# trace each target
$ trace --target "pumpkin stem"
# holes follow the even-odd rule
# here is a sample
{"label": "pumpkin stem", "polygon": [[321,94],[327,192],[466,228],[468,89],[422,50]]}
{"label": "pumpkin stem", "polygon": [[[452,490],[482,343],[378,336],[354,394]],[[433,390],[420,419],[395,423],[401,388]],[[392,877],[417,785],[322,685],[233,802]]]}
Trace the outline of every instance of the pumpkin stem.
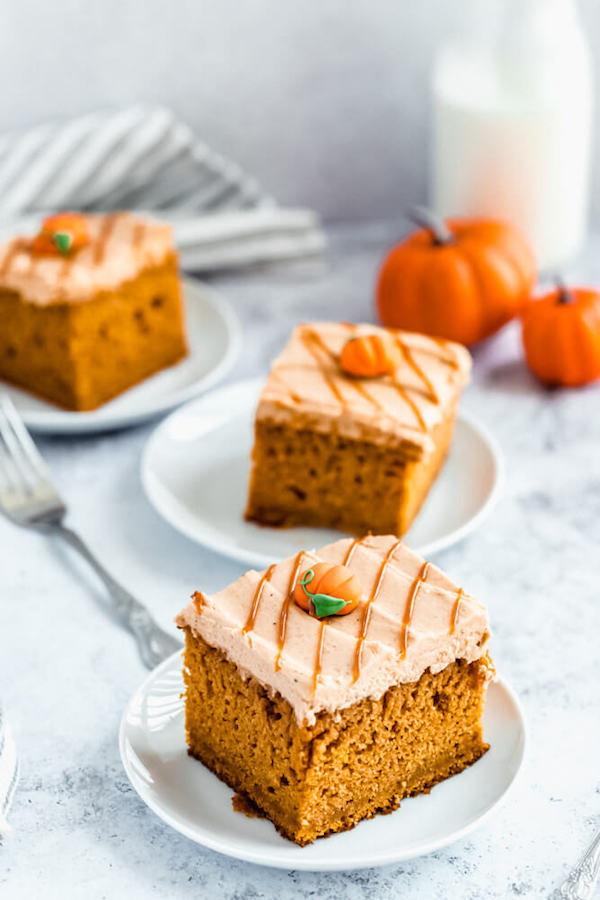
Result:
{"label": "pumpkin stem", "polygon": [[454,242],[454,236],[447,226],[445,221],[426,208],[421,206],[413,206],[408,213],[408,218],[416,224],[429,232],[433,240],[434,245],[439,246],[450,244]]}
{"label": "pumpkin stem", "polygon": [[561,276],[555,276],[555,284],[558,290],[557,303],[561,305],[568,305],[574,303],[574,298],[571,292],[567,287]]}

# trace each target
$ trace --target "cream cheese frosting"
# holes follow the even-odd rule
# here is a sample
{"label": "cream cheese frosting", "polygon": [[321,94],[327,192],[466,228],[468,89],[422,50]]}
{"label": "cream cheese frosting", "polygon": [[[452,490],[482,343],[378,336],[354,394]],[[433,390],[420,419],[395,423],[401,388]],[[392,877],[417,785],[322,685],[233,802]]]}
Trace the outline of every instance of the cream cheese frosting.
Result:
{"label": "cream cheese frosting", "polygon": [[[372,325],[324,322],[297,325],[283,351],[274,362],[260,398],[256,416],[258,421],[269,420],[278,423],[291,423],[293,427],[326,432],[336,429],[338,433],[358,440],[367,439],[377,443],[407,444],[419,451],[433,450],[431,432],[454,408],[470,374],[471,358],[466,348],[456,343],[415,333],[381,328]],[[401,351],[401,363],[394,374],[373,378],[358,378],[346,375],[339,367],[339,357],[345,342],[351,337],[374,333],[392,336]]]}
{"label": "cream cheese frosting", "polygon": [[[302,551],[263,572],[251,570],[223,590],[213,595],[198,593],[174,621],[223,652],[240,670],[244,677],[252,676],[271,692],[278,692],[291,704],[298,722],[312,724],[320,711],[334,712],[367,697],[379,698],[394,684],[417,681],[426,670],[435,674],[458,659],[472,662],[486,654],[490,631],[485,605],[466,593],[437,568],[425,561],[392,536],[369,536],[359,540],[343,539],[316,550]],[[313,564],[320,561],[347,565],[362,586],[363,602],[351,614],[318,619],[309,615],[289,599],[294,582]]]}
{"label": "cream cheese frosting", "polygon": [[136,277],[146,268],[160,265],[173,250],[172,230],[169,225],[141,218],[126,212],[102,214],[88,214],[84,216],[89,231],[89,242],[71,257],[46,256],[32,253],[30,239],[18,237],[0,247],[0,288],[16,291],[28,302],[45,305],[55,302],[77,302],[89,299],[100,291],[111,290]]}

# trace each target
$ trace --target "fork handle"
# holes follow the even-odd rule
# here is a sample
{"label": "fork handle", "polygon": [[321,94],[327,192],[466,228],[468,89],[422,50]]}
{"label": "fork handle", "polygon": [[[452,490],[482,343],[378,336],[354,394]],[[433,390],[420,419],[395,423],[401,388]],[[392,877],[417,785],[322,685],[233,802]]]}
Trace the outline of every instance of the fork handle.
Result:
{"label": "fork handle", "polygon": [[77,533],[60,522],[46,523],[45,529],[61,537],[87,561],[107,588],[115,610],[124,623],[134,635],[142,661],[149,668],[153,668],[182,647],[181,643],[174,637],[159,627],[145,606],[120,585],[96,558],[87,545]]}
{"label": "fork handle", "polygon": [[571,872],[564,883],[550,895],[550,900],[591,900],[600,874],[600,832],[598,832],[591,844],[579,862]]}

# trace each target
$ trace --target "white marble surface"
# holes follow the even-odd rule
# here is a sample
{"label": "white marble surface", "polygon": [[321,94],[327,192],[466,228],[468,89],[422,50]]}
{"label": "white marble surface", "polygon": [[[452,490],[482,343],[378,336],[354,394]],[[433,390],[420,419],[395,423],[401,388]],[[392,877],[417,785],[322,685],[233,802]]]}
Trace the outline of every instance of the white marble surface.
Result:
{"label": "white marble surface", "polygon": [[[124,703],[145,674],[130,637],[102,610],[103,594],[91,575],[68,551],[0,521],[0,687],[22,756],[22,782],[12,811],[13,837],[0,846],[0,896],[4,899],[41,897],[95,900],[204,897],[253,900],[257,898],[460,898],[543,897],[564,875],[600,825],[600,716],[598,664],[600,659],[600,385],[580,391],[550,393],[534,383],[521,362],[517,330],[511,327],[477,351],[473,383],[464,397],[464,407],[481,418],[495,433],[506,455],[508,477],[504,499],[478,533],[435,558],[456,579],[488,602],[494,629],[493,653],[499,670],[512,682],[522,699],[530,727],[529,757],[519,783],[501,811],[469,838],[431,856],[384,869],[331,875],[274,871],[223,858],[172,832],[142,805],[125,778],[117,753],[117,728]],[[147,505],[138,477],[139,454],[152,428],[148,427],[84,439],[46,438],[39,443],[71,508],[70,523],[83,532],[115,575],[146,602],[165,627],[196,586],[213,591],[241,573],[241,566],[200,549],[170,529]],[[374,226],[335,233],[328,263],[317,269],[270,272],[220,283],[245,323],[245,350],[233,377],[259,373],[281,345],[292,323],[308,317],[372,318],[372,283],[378,259],[393,235],[389,228]],[[593,246],[580,265],[580,272],[600,280]]]}

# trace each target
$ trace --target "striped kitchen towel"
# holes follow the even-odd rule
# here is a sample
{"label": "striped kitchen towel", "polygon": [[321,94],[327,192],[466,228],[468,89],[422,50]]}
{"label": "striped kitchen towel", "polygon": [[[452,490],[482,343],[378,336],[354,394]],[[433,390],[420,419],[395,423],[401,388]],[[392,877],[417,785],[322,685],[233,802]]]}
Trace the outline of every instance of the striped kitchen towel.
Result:
{"label": "striped kitchen towel", "polygon": [[167,108],[136,106],[118,111],[93,113],[62,123],[45,124],[22,132],[0,136],[0,233],[3,240],[7,234],[35,229],[41,215],[61,210],[102,211],[125,208],[151,214],[173,223],[183,268],[193,271],[221,269],[309,256],[324,250],[324,236],[317,216],[309,210],[282,208],[240,167],[213,151]]}
{"label": "striped kitchen towel", "polygon": [[8,834],[10,829],[7,820],[9,810],[18,781],[18,762],[15,745],[9,728],[4,716],[2,707],[0,704],[0,839]]}

